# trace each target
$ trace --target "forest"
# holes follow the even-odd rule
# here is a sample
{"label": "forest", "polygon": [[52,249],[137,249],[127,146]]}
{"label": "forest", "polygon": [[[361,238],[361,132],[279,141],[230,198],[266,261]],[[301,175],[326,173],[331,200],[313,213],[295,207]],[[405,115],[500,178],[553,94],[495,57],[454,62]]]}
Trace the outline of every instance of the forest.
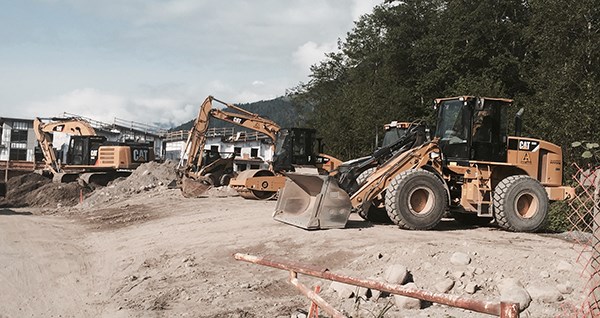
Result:
{"label": "forest", "polygon": [[[393,120],[406,121],[422,119],[433,125],[436,115],[432,106],[434,98],[467,95],[509,98],[515,101],[508,113],[511,119],[519,108],[525,108],[523,135],[544,139],[563,147],[566,164],[586,160],[581,156],[587,145],[595,155],[600,135],[597,126],[600,122],[600,113],[595,104],[599,97],[600,39],[600,3],[596,0],[484,0],[478,1],[408,0],[404,1],[386,1],[375,8],[371,14],[363,15],[346,35],[338,41],[338,51],[329,53],[322,61],[312,66],[309,80],[288,90],[287,95],[299,113],[296,125],[316,128],[326,143],[326,152],[344,159],[355,158],[370,153],[375,147],[375,134],[383,134],[383,125]],[[577,149],[571,146],[577,142],[583,142]]]}

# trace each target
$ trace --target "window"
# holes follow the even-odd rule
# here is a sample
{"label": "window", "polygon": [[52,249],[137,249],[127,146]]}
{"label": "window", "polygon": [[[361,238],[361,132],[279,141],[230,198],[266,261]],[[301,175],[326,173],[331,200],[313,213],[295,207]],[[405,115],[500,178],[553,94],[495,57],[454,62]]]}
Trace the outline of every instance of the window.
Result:
{"label": "window", "polygon": [[234,152],[235,156],[241,156],[241,147],[234,147]]}
{"label": "window", "polygon": [[243,171],[247,169],[247,165],[245,164],[237,164],[237,169],[238,167],[237,171]]}
{"label": "window", "polygon": [[28,132],[29,131],[25,130],[12,129],[11,134],[11,142],[20,143],[27,143]]}
{"label": "window", "polygon": [[252,164],[251,166],[250,164],[250,169],[260,169],[260,166],[258,165]]}
{"label": "window", "polygon": [[10,152],[9,160],[26,160],[27,158],[27,149],[11,149]]}
{"label": "window", "polygon": [[258,153],[259,149],[257,148],[251,148],[251,157],[254,158],[258,157]]}
{"label": "window", "polygon": [[220,152],[219,151],[219,146],[217,145],[211,145],[210,148],[211,152],[216,153]]}

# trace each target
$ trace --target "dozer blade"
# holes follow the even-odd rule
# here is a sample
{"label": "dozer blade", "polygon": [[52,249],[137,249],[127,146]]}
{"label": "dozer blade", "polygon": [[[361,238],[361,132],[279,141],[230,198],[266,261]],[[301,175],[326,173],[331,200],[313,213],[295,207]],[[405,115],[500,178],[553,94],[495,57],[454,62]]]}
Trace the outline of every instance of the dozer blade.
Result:
{"label": "dozer blade", "polygon": [[186,177],[188,176],[183,176],[181,183],[181,190],[184,197],[190,198],[194,198],[202,196],[206,191],[212,187],[212,184],[210,178],[201,176],[196,178]]}
{"label": "dozer blade", "polygon": [[293,174],[286,174],[286,181],[285,186],[281,191],[273,218],[278,221],[296,226],[305,229],[325,229],[344,228],[347,222],[352,207],[348,194],[338,186],[337,182],[332,177],[319,175],[315,175]]}

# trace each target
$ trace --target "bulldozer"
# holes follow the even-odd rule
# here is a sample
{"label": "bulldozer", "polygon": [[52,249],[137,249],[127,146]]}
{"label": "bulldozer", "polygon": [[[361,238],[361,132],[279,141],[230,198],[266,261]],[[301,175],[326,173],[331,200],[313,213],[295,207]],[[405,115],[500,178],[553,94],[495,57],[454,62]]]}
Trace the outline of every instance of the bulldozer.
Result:
{"label": "bulldozer", "polygon": [[562,151],[559,146],[543,140],[520,136],[522,110],[517,113],[514,136],[508,136],[507,110],[514,102],[509,99],[468,96],[435,99],[434,107],[437,111],[437,125],[432,140],[416,146],[424,133],[415,127],[409,128],[404,136],[387,149],[380,149],[371,156],[370,161],[384,160],[363,183],[356,183],[356,176],[365,170],[366,162],[350,165],[336,175],[312,176],[287,173],[286,185],[282,190],[273,216],[275,220],[306,229],[344,228],[351,210],[367,213],[376,198],[384,197],[383,204],[388,217],[402,229],[419,230],[433,229],[449,211],[458,222],[481,224],[495,220],[500,227],[508,231],[533,232],[541,230],[547,221],[549,201],[563,200],[575,194],[573,189],[562,185]]}
{"label": "bulldozer", "polygon": [[[196,197],[201,195],[212,186],[221,185],[228,185],[236,190],[243,198],[266,200],[274,197],[285,182],[285,178],[280,173],[284,171],[291,171],[311,169],[317,173],[321,172],[325,173],[334,169],[341,161],[333,157],[323,154],[316,154],[314,148],[318,147],[320,152],[322,150],[314,129],[300,128],[282,129],[277,123],[232,104],[224,102],[209,95],[201,105],[198,115],[189,133],[185,148],[186,159],[182,158],[178,166],[178,174],[183,195],[187,197]],[[268,169],[249,169],[236,174],[232,171],[234,157],[223,158],[219,156],[211,162],[199,160],[205,156],[206,133],[209,127],[209,121],[211,117],[259,132],[267,136],[272,141],[273,159]],[[213,108],[213,101],[218,102],[234,112]]]}
{"label": "bulldozer", "polygon": [[[41,173],[52,177],[54,182],[71,182],[79,180],[87,184],[92,183],[103,185],[116,178],[128,175],[141,164],[154,160],[154,154],[153,147],[143,143],[130,143],[108,142],[105,137],[97,135],[95,130],[85,119],[74,118],[52,118],[50,122],[46,123],[39,118],[35,119],[33,125],[35,134],[44,157],[45,167]],[[53,145],[53,132],[60,132],[69,135],[69,141],[66,151],[61,158],[58,158]]]}

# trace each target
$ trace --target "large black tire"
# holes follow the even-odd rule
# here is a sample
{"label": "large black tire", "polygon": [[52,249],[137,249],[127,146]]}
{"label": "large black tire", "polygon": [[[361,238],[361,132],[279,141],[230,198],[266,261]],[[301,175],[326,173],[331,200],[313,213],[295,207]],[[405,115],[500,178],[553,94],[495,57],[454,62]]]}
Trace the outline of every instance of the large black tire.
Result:
{"label": "large black tire", "polygon": [[363,183],[367,180],[367,178],[377,170],[377,167],[371,167],[373,168],[369,168],[361,173],[356,179],[357,184],[361,185]]}
{"label": "large black tire", "polygon": [[368,207],[369,205],[368,211],[364,211],[362,207],[358,207],[356,211],[359,216],[364,219],[374,223],[378,223],[389,224],[393,223],[389,216],[388,216],[387,212],[385,208],[379,208],[369,202]]}
{"label": "large black tire", "polygon": [[494,191],[493,202],[494,200],[494,214],[496,221],[500,227],[506,230],[518,232],[535,232],[543,229],[546,224],[548,217],[548,197],[545,189],[537,180],[525,175],[514,175],[506,178],[499,182]]}
{"label": "large black tire", "polygon": [[408,170],[397,175],[391,182],[386,191],[385,201],[387,213],[391,220],[401,228],[415,230],[426,230],[434,228],[441,220],[447,210],[448,204],[446,191],[442,182],[437,176],[430,172],[425,170]]}
{"label": "large black tire", "polygon": [[[383,223],[388,224],[392,223],[383,205],[378,205],[382,202],[370,202],[368,205],[368,209],[366,209],[361,206],[356,209],[357,214],[362,218],[369,221],[376,223]],[[364,171],[356,178],[356,182],[360,185],[364,183],[370,175],[374,173],[377,169],[377,167],[373,167]],[[385,196],[385,190],[382,195],[383,199]],[[381,199],[376,201],[382,201]]]}
{"label": "large black tire", "polygon": [[224,174],[220,177],[219,182],[221,186],[225,186],[229,185],[230,182],[233,176],[230,174]]}

